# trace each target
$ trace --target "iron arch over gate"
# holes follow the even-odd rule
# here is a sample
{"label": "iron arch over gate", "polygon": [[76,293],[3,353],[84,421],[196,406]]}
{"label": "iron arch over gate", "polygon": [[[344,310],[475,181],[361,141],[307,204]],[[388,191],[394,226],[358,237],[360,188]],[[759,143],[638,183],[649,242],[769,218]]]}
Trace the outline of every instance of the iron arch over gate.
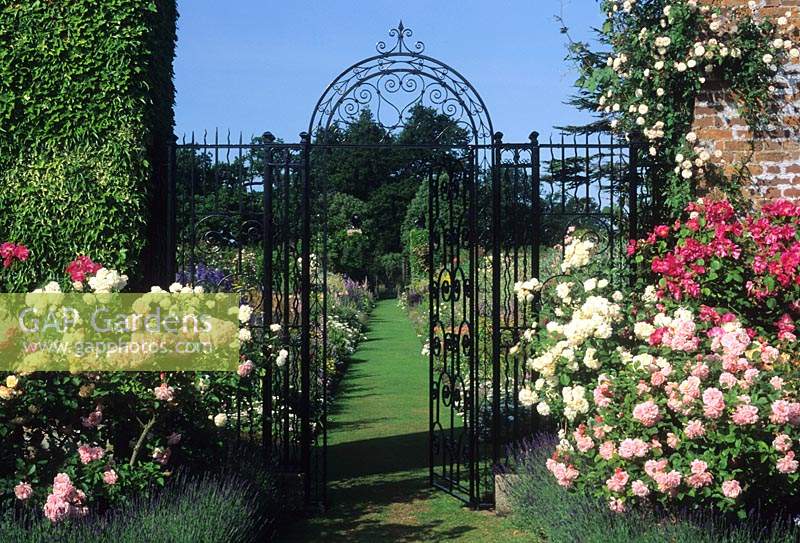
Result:
{"label": "iron arch over gate", "polygon": [[[598,232],[610,261],[622,262],[624,242],[636,234],[638,205],[648,195],[639,182],[641,143],[588,133],[540,142],[535,131],[526,142],[508,143],[494,130],[487,106],[473,85],[449,65],[425,54],[425,47],[402,22],[388,33],[392,41],[377,43],[376,54],[350,66],[327,87],[313,109],[307,132],[301,133],[299,143],[280,143],[269,132],[250,142],[202,138],[171,145],[171,242],[176,255],[176,271],[190,283],[208,281],[203,254],[231,250],[238,256],[213,287],[232,285],[259,308],[253,326],[261,340],[263,364],[258,388],[252,384],[231,401],[240,438],[261,441],[265,459],[284,472],[299,475],[306,504],[326,503],[328,396],[328,184],[324,164],[339,152],[356,149],[409,153],[417,165],[418,182],[427,186],[427,213],[418,226],[427,232],[429,408],[429,473],[431,485],[453,494],[475,508],[493,505],[495,468],[505,460],[506,447],[535,431],[540,421],[518,401],[519,391],[530,384],[531,373],[511,348],[539,316],[537,308],[518,302],[512,289],[517,281],[558,274],[550,269],[555,248],[571,226]],[[468,140],[455,142],[443,131],[431,141],[397,141],[391,136],[399,132],[418,106],[434,109],[468,134]],[[331,135],[357,122],[365,114],[384,131],[386,141],[358,144],[336,142]],[[284,364],[276,365],[269,331],[279,326],[279,343],[289,351]],[[211,191],[208,184],[224,188],[224,198]],[[264,255],[254,262],[254,246]]]}

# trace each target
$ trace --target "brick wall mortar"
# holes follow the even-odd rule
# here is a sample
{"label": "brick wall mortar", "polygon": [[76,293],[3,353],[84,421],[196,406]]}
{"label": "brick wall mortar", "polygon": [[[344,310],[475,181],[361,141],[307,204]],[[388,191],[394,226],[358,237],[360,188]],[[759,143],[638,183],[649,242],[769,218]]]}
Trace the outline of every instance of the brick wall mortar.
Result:
{"label": "brick wall mortar", "polygon": [[[780,109],[780,127],[754,139],[746,123],[740,115],[730,93],[720,81],[709,81],[695,103],[695,119],[693,127],[702,145],[710,150],[721,150],[728,165],[745,163],[753,179],[752,190],[765,198],[800,198],[800,64],[794,64],[786,67],[786,77],[776,82],[775,95],[784,97],[785,103]],[[800,0],[760,0],[761,14],[776,18],[791,9],[793,16],[791,22],[800,28]],[[748,0],[707,0],[706,3],[726,7],[736,7],[747,6]]]}

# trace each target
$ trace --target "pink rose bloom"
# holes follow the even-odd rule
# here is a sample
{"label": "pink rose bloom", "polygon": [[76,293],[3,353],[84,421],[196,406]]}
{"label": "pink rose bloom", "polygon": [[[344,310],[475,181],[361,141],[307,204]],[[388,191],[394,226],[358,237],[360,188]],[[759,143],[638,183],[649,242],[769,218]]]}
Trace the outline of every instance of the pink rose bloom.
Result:
{"label": "pink rose bloom", "polygon": [[729,480],[722,483],[722,491],[724,495],[729,498],[734,499],[740,495],[741,491],[741,487],[739,481],[735,480]]}
{"label": "pink rose bloom", "polygon": [[776,400],[771,407],[772,415],[771,413],[770,420],[776,424],[785,424],[789,422],[792,412],[790,402],[783,400]]}
{"label": "pink rose bloom", "polygon": [[81,421],[83,426],[87,428],[96,428],[102,421],[103,417],[102,412],[99,407],[98,407],[86,417],[82,417]]}
{"label": "pink rose bloom", "polygon": [[167,444],[170,446],[174,446],[179,444],[182,439],[182,434],[174,432],[168,436],[167,439]]}
{"label": "pink rose bloom", "polygon": [[701,383],[700,378],[694,376],[690,376],[679,384],[678,389],[681,394],[685,397],[693,398],[700,398],[700,387]]}
{"label": "pink rose bloom", "polygon": [[772,387],[777,390],[781,390],[784,384],[784,380],[777,376],[775,376],[771,378],[769,382]]}
{"label": "pink rose bloom", "polygon": [[640,480],[637,479],[631,483],[631,489],[634,495],[644,498],[650,494],[650,491],[646,484]]}
{"label": "pink rose bloom", "polygon": [[790,474],[796,472],[798,468],[798,461],[794,459],[796,454],[792,451],[788,451],[785,456],[778,460],[777,464],[777,468],[779,472],[786,474]]}
{"label": "pink rose bloom", "polygon": [[691,473],[698,474],[706,472],[708,468],[707,462],[697,459],[696,459],[691,462],[690,467]]}
{"label": "pink rose bloom", "polygon": [[611,441],[606,441],[600,445],[599,449],[599,453],[602,458],[606,460],[610,460],[613,456],[615,454],[616,450],[615,444]]}
{"label": "pink rose bloom", "polygon": [[732,416],[733,422],[737,425],[750,425],[758,422],[758,408],[755,406],[747,404],[742,404],[737,407]]}
{"label": "pink rose bloom", "polygon": [[606,480],[606,485],[609,490],[613,492],[622,492],[626,486],[629,479],[629,475],[625,471],[620,468],[616,468],[614,475],[610,478]]}
{"label": "pink rose bloom", "polygon": [[171,455],[171,449],[168,447],[165,449],[158,447],[153,450],[152,456],[153,460],[161,465],[165,465],[168,462]]}
{"label": "pink rose bloom", "polygon": [[557,462],[551,458],[546,461],[546,467],[556,478],[559,485],[567,488],[571,487],[575,479],[578,477],[579,473],[572,465],[568,466],[563,463]]}
{"label": "pink rose bloom", "polygon": [[738,381],[735,375],[729,372],[725,372],[720,375],[719,380],[720,385],[724,388],[729,389],[736,385]]}
{"label": "pink rose bloom", "polygon": [[610,385],[606,380],[597,386],[593,391],[593,396],[595,404],[599,407],[608,407],[611,403],[613,397],[613,393],[611,390]]}
{"label": "pink rose bloom", "polygon": [[59,498],[66,499],[64,500],[71,499],[75,492],[75,488],[72,484],[68,475],[64,473],[60,473],[55,476],[53,485],[52,494]]}
{"label": "pink rose bloom", "polygon": [[619,452],[620,457],[627,459],[635,457],[644,457],[647,453],[650,447],[642,440],[637,438],[633,439],[627,438],[620,443]]}
{"label": "pink rose bloom", "polygon": [[254,363],[250,360],[246,360],[246,361],[239,365],[237,371],[238,375],[243,378],[247,377],[251,374],[255,367]]}
{"label": "pink rose bloom", "polygon": [[575,439],[577,448],[580,452],[584,453],[593,448],[594,444],[592,438],[584,434],[578,436],[576,432]]}
{"label": "pink rose bloom", "polygon": [[28,500],[32,496],[33,492],[32,486],[26,482],[21,482],[14,487],[14,493],[17,499],[23,501]]}
{"label": "pink rose bloom", "polygon": [[780,434],[774,439],[772,444],[775,449],[780,452],[788,452],[791,448],[793,443],[790,437],[786,434]]}
{"label": "pink rose bloom", "polygon": [[703,423],[699,420],[695,419],[688,422],[684,430],[687,438],[691,439],[695,439],[704,435],[705,433],[705,429]]}
{"label": "pink rose bloom", "polygon": [[766,346],[762,349],[761,356],[761,361],[765,364],[769,364],[773,362],[777,359],[779,355],[779,351],[774,347],[770,346]]}
{"label": "pink rose bloom", "polygon": [[703,392],[704,413],[706,417],[713,419],[719,418],[723,413],[725,406],[723,393],[719,390],[715,388],[708,388]]}
{"label": "pink rose bloom", "polygon": [[57,523],[69,517],[71,512],[72,506],[64,499],[51,493],[48,497],[44,506],[44,516],[54,523]]}
{"label": "pink rose bloom", "polygon": [[633,410],[633,418],[640,422],[646,427],[650,427],[656,424],[661,419],[658,406],[651,400],[646,401],[646,402],[636,405]]}
{"label": "pink rose bloom", "polygon": [[81,461],[84,465],[96,460],[102,459],[104,456],[104,450],[100,447],[90,447],[84,444],[78,448],[78,452]]}
{"label": "pink rose bloom", "polygon": [[667,473],[663,472],[657,473],[654,478],[660,492],[670,494],[674,492],[680,484],[682,479],[680,472],[673,470]]}
{"label": "pink rose bloom", "polygon": [[750,368],[744,371],[744,378],[750,385],[754,381],[759,374],[760,373],[758,369],[754,368]]}
{"label": "pink rose bloom", "polygon": [[707,486],[711,484],[713,480],[713,476],[708,472],[704,472],[700,473],[694,473],[690,475],[686,478],[687,485],[693,488],[701,488]]}
{"label": "pink rose bloom", "polygon": [[645,381],[641,380],[637,385],[637,394],[640,396],[650,392],[651,388],[650,387]]}
{"label": "pink rose bloom", "polygon": [[153,389],[153,393],[157,400],[162,401],[168,402],[174,400],[174,391],[173,387],[167,385],[167,383],[162,383],[160,386]]}
{"label": "pink rose bloom", "polygon": [[118,474],[113,469],[103,472],[103,482],[109,485],[113,485],[117,483],[118,479]]}
{"label": "pink rose bloom", "polygon": [[651,478],[655,479],[656,475],[664,472],[668,464],[667,459],[662,459],[660,460],[650,460],[646,461],[644,467],[645,471]]}
{"label": "pink rose bloom", "polygon": [[659,387],[663,385],[667,380],[667,378],[662,372],[659,371],[652,373],[650,378],[650,382],[652,386]]}
{"label": "pink rose bloom", "polygon": [[667,435],[666,441],[668,446],[673,449],[677,449],[680,444],[681,440],[678,436],[671,432],[670,431]]}
{"label": "pink rose bloom", "polygon": [[618,498],[613,498],[608,501],[610,511],[617,513],[624,513],[626,511],[624,501]]}
{"label": "pink rose bloom", "polygon": [[702,363],[698,363],[692,368],[691,375],[696,377],[702,380],[706,379],[708,376],[710,371],[708,366]]}

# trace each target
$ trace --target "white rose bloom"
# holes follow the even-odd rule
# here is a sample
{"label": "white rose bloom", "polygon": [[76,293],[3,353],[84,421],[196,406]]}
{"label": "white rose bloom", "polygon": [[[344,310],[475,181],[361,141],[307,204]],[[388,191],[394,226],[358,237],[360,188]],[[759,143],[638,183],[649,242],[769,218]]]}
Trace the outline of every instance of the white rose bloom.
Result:
{"label": "white rose bloom", "polygon": [[566,283],[562,282],[557,285],[556,289],[556,293],[558,297],[562,300],[569,297],[571,287],[571,283]]}
{"label": "white rose bloom", "polygon": [[773,62],[774,58],[773,55],[769,54],[765,54],[762,58],[762,59],[765,64],[769,64]]}
{"label": "white rose bloom", "polygon": [[537,408],[536,408],[538,413],[543,416],[549,416],[551,412],[549,405],[546,402],[542,401],[537,404]]}
{"label": "white rose bloom", "polygon": [[705,55],[706,51],[705,47],[701,44],[695,46],[694,51],[694,55],[698,57],[701,57]]}
{"label": "white rose bloom", "polygon": [[593,290],[598,287],[598,280],[595,278],[590,278],[585,281],[584,280],[583,287],[585,292],[590,292]]}
{"label": "white rose bloom", "polygon": [[239,306],[238,315],[238,320],[242,323],[246,323],[250,321],[253,311],[252,307],[248,304],[244,304]]}
{"label": "white rose bloom", "polygon": [[660,71],[661,70],[664,68],[664,61],[660,61],[660,60],[656,62],[654,66],[655,69]]}
{"label": "white rose bloom", "polygon": [[216,426],[220,428],[224,427],[226,426],[228,422],[228,418],[226,414],[224,413],[220,413],[215,416],[214,417],[213,421],[215,425]]}
{"label": "white rose bloom", "polygon": [[250,330],[246,328],[241,328],[238,333],[238,337],[241,342],[248,342],[252,340],[252,334]]}
{"label": "white rose bloom", "polygon": [[651,336],[655,329],[652,325],[646,322],[637,322],[634,326],[634,333],[638,339],[643,340],[647,340]]}
{"label": "white rose bloom", "polygon": [[180,283],[176,282],[169,286],[169,292],[173,293],[177,293],[180,292],[183,287],[184,286]]}
{"label": "white rose bloom", "polygon": [[621,291],[616,290],[612,295],[612,300],[616,302],[620,302],[624,300],[624,296]]}
{"label": "white rose bloom", "polygon": [[541,390],[544,386],[546,381],[542,378],[538,378],[535,382],[534,387],[536,391]]}
{"label": "white rose bloom", "polygon": [[600,368],[600,361],[596,357],[596,349],[589,347],[586,351],[583,360],[584,365],[588,368],[596,370]]}
{"label": "white rose bloom", "polygon": [[529,407],[538,402],[539,400],[538,394],[529,388],[520,389],[518,397],[520,404],[525,407]]}
{"label": "white rose bloom", "polygon": [[280,332],[282,328],[281,325],[282,324],[274,323],[270,325],[270,331],[274,333]]}
{"label": "white rose bloom", "polygon": [[281,349],[278,354],[275,361],[277,366],[279,367],[283,367],[286,363],[289,354],[287,350],[285,349]]}

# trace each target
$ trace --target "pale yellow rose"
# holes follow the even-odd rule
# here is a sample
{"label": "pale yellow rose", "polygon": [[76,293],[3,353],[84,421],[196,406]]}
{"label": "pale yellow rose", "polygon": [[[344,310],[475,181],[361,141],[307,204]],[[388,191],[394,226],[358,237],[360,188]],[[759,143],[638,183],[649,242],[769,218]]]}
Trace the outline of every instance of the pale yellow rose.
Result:
{"label": "pale yellow rose", "polygon": [[14,375],[8,375],[6,379],[6,386],[11,389],[13,389],[17,387],[18,383],[18,378]]}

